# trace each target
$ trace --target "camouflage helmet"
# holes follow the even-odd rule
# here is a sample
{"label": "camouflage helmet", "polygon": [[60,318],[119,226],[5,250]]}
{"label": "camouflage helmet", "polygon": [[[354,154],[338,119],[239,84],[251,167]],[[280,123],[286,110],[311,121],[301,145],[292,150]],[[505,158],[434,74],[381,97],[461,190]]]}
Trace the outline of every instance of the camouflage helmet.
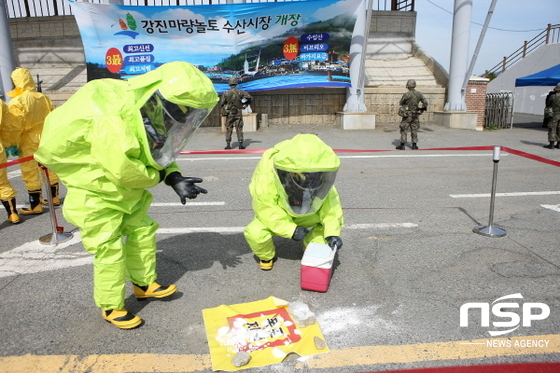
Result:
{"label": "camouflage helmet", "polygon": [[560,83],[557,83],[557,84],[554,89],[556,91],[560,92]]}
{"label": "camouflage helmet", "polygon": [[238,79],[235,77],[230,77],[228,81],[228,85],[237,85],[238,83]]}
{"label": "camouflage helmet", "polygon": [[416,81],[413,79],[409,79],[406,84],[406,88],[415,88],[416,86]]}

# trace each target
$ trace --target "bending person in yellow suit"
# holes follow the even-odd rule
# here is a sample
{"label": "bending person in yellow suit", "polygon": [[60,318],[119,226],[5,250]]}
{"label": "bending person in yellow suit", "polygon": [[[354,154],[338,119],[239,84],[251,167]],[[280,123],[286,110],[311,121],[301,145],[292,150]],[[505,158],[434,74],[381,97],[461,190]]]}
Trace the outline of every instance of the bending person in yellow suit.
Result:
{"label": "bending person in yellow suit", "polygon": [[[11,151],[14,147],[9,141],[10,138],[18,138],[19,129],[14,125],[14,121],[5,102],[0,100],[0,164],[7,163],[7,152]],[[7,175],[7,168],[0,168],[0,199],[6,210],[8,215],[7,220],[15,225],[21,221],[16,209],[16,198],[17,193],[9,181]]]}
{"label": "bending person in yellow suit", "polygon": [[[15,88],[7,94],[12,98],[8,104],[9,109],[20,127],[21,131],[19,139],[10,139],[18,148],[20,159],[33,156],[39,145],[45,119],[54,108],[50,98],[37,91],[36,84],[28,70],[24,68],[17,68],[10,75]],[[35,159],[20,164],[23,179],[29,194],[30,207],[20,209],[21,215],[43,214],[43,202],[41,192],[41,175],[44,171],[39,168]],[[53,172],[49,172],[49,180],[53,197],[52,201],[55,206],[60,205],[59,192],[59,181],[57,175]]]}
{"label": "bending person in yellow suit", "polygon": [[311,242],[326,243],[333,248],[343,246],[340,234],[343,223],[343,215],[338,193],[333,184],[340,165],[340,160],[333,150],[315,135],[309,134],[300,134],[289,140],[284,141],[265,151],[254,172],[249,186],[255,217],[244,230],[244,235],[251,249],[260,260],[260,267],[263,271],[272,269],[276,253],[273,236],[278,236],[304,242],[304,246]]}
{"label": "bending person in yellow suit", "polygon": [[196,186],[203,179],[182,176],[175,159],[190,138],[218,102],[218,96],[210,79],[194,66],[185,62],[172,62],[139,76],[126,80],[114,79],[99,79],[90,81],[76,92],[68,101],[48,116],[39,148],[35,155],[37,160],[57,173],[68,189],[63,209],[65,219],[80,228],[82,242],[87,252],[94,255],[94,299],[105,320],[122,329],[130,329],[141,325],[143,320],[125,309],[126,278],[132,282],[134,294],[137,299],[168,297],[177,291],[176,285],[161,285],[156,282],[156,232],[159,226],[147,213],[154,196],[146,190],[163,181],[174,189],[183,204],[207,190]]}

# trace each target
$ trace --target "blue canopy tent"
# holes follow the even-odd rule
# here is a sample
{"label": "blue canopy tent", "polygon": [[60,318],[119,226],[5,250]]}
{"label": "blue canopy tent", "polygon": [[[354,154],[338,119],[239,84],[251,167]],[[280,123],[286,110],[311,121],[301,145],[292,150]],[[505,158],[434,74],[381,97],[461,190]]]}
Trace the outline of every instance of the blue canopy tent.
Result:
{"label": "blue canopy tent", "polygon": [[517,78],[515,82],[515,87],[532,86],[554,86],[560,82],[560,64],[550,68],[528,76]]}

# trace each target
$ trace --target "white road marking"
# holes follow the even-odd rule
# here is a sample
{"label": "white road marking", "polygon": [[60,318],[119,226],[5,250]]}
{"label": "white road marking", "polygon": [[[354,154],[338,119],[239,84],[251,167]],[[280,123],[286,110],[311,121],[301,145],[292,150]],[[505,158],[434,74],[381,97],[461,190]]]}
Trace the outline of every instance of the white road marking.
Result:
{"label": "white road marking", "polygon": [[[55,245],[43,245],[37,240],[32,241],[0,254],[0,278],[24,274],[28,274],[73,267],[89,264],[93,262],[93,256],[82,250],[78,252],[69,252],[63,249],[81,242],[79,231],[74,231],[73,238],[68,241]],[[242,226],[238,227],[209,227],[187,228],[159,228],[157,234],[182,234],[206,232],[210,232],[226,234],[242,233],[245,227]],[[401,228],[413,228],[418,226],[418,224],[410,223],[380,223],[376,224],[352,224],[344,227],[343,229],[378,229]]]}
{"label": "white road marking", "polygon": [[548,209],[558,212],[560,212],[560,204],[554,205],[549,205],[543,204],[542,207]]}
{"label": "white road marking", "polygon": [[184,205],[178,202],[179,203],[152,203],[151,206],[160,207],[181,206],[221,206],[225,205],[225,202],[221,201],[223,202],[188,202]]}
{"label": "white road marking", "polygon": [[45,271],[61,269],[89,264],[93,261],[93,256],[84,251],[73,253],[68,252],[58,253],[57,252],[70,246],[81,242],[81,238],[78,232],[73,232],[73,238],[57,245],[43,245],[37,240],[26,243],[16,248],[0,254],[0,277],[4,277],[22,274],[36,273]]}
{"label": "white road marking", "polygon": [[400,228],[413,228],[418,227],[418,224],[412,223],[378,223],[376,224],[353,224],[345,226],[343,227],[346,229],[379,229]]}
{"label": "white road marking", "polygon": [[[560,191],[543,191],[539,192],[520,192],[498,193],[495,194],[496,197],[505,197],[528,196],[552,195],[559,195]],[[486,198],[492,196],[489,192],[484,194],[451,194],[450,197],[453,198]]]}
{"label": "white road marking", "polygon": [[[482,153],[468,154],[419,154],[415,152],[414,154],[387,154],[365,155],[339,155],[339,158],[350,159],[356,159],[387,158],[399,158],[442,157],[491,157],[493,153],[480,154]],[[242,157],[244,156],[236,157],[190,157],[187,155],[182,155],[185,157],[178,157],[175,161],[206,161],[223,160],[227,161],[250,160],[260,160],[261,157],[250,156]]]}

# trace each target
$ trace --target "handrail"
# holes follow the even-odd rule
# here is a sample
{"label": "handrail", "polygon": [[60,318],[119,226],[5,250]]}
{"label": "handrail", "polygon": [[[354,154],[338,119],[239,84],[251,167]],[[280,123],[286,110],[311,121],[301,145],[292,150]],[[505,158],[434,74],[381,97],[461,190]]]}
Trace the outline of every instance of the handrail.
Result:
{"label": "handrail", "polygon": [[530,53],[543,45],[558,43],[560,42],[560,24],[548,24],[547,28],[541,32],[539,34],[529,41],[525,41],[522,47],[513,52],[510,56],[504,57],[501,62],[485,72],[484,76],[487,77],[491,75],[498,75],[504,72],[505,70],[526,57]]}
{"label": "handrail", "polygon": [[[9,18],[19,18],[36,17],[57,16],[72,15],[71,9],[67,0],[11,0],[6,2],[7,9]],[[123,5],[144,6],[179,6],[202,5],[226,4],[228,0],[123,0]],[[415,0],[375,0],[373,6],[373,10],[380,11],[414,11]],[[280,2],[286,0],[245,0],[249,3],[268,2]],[[88,2],[95,3],[103,3],[103,0],[88,0]]]}

